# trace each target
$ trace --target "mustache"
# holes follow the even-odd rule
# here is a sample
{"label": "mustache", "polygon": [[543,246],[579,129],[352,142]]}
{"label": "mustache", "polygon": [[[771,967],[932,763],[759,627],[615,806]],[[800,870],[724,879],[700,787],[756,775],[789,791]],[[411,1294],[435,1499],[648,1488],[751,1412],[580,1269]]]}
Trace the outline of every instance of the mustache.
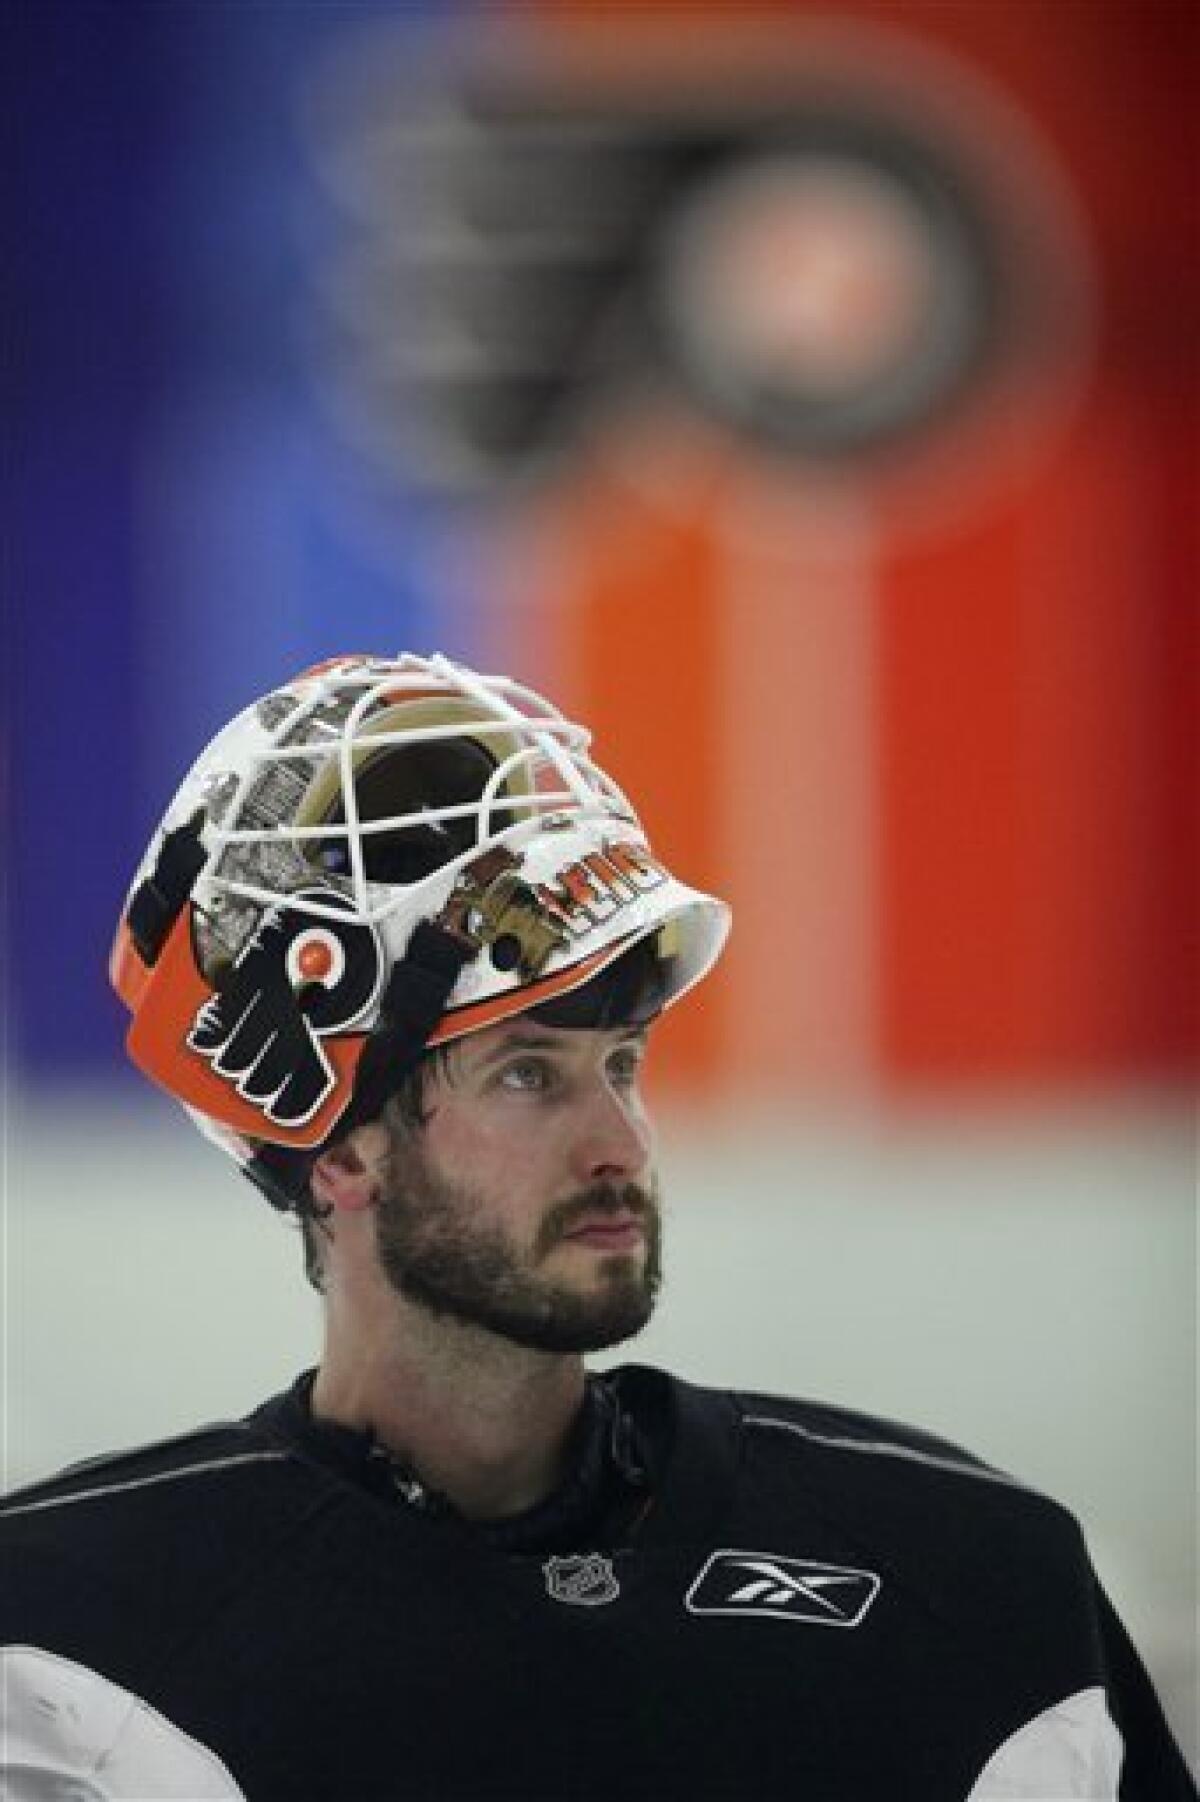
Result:
{"label": "mustache", "polygon": [[635,1183],[619,1185],[599,1183],[555,1204],[548,1210],[539,1227],[534,1249],[537,1256],[544,1256],[583,1219],[598,1215],[633,1216],[649,1228],[656,1228],[659,1214],[657,1189],[648,1190]]}

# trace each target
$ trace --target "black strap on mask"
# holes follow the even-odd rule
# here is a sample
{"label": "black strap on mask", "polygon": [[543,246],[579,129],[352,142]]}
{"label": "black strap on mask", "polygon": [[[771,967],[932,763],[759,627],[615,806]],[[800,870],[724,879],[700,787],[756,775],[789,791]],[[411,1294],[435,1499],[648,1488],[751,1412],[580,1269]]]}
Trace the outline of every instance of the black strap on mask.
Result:
{"label": "black strap on mask", "polygon": [[154,965],[208,858],[201,836],[206,814],[200,809],[192,819],[165,836],[152,872],[133,892],[126,914],[126,924],[141,959],[149,968]]}
{"label": "black strap on mask", "polygon": [[[359,1059],[351,1102],[339,1119],[327,1144],[376,1116],[423,1056],[464,965],[479,953],[478,943],[433,921],[418,922],[404,957],[394,967],[383,996],[379,1016]],[[263,1142],[243,1169],[274,1206],[283,1210],[306,1206],[310,1199],[309,1182],[313,1164],[325,1146],[300,1150]]]}

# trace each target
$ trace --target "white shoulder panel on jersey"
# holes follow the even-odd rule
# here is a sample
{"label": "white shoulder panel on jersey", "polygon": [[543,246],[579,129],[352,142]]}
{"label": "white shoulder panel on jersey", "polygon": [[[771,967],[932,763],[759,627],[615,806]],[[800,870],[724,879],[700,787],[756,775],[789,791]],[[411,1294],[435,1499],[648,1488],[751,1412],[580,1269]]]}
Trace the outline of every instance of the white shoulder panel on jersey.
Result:
{"label": "white shoulder panel on jersey", "polygon": [[1124,1749],[1122,1738],[1109,1713],[1103,1688],[1091,1687],[1075,1693],[1027,1722],[1001,1745],[988,1761],[965,1802],[1117,1802]]}
{"label": "white shoulder panel on jersey", "polygon": [[229,1802],[247,1801],[220,1759],[140,1699],[96,1671],[36,1646],[0,1647],[0,1770],[6,1802],[47,1802],[65,1793],[84,1802]]}

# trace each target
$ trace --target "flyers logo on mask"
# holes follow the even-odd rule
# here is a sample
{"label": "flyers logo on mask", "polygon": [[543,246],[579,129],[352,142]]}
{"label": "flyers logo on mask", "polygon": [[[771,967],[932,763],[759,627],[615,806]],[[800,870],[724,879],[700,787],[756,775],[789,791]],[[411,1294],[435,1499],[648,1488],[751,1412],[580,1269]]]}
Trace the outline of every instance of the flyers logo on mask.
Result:
{"label": "flyers logo on mask", "polygon": [[232,1083],[238,1094],[279,1126],[299,1126],[312,1117],[336,1086],[336,1076],[320,1039],[351,1027],[367,1013],[380,994],[384,965],[380,942],[373,928],[355,920],[340,920],[303,911],[307,902],[326,908],[349,908],[349,902],[335,891],[317,888],[298,892],[287,904],[271,908],[222,980],[217,992],[199,1008],[186,1042],[189,1048],[210,1061],[214,1073]]}
{"label": "flyers logo on mask", "polygon": [[622,908],[669,880],[668,873],[643,844],[630,841],[607,841],[600,852],[591,853],[561,869],[550,883],[539,884],[536,893],[547,913],[578,938],[610,919]]}

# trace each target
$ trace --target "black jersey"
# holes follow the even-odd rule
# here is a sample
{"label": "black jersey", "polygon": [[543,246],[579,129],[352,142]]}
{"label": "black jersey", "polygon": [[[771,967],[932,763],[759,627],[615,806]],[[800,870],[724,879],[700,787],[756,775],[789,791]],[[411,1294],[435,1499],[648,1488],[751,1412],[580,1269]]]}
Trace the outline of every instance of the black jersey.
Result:
{"label": "black jersey", "polygon": [[604,1467],[533,1515],[490,1532],[466,1523],[356,1437],[305,1426],[302,1388],[233,1423],[81,1467],[9,1498],[4,1511],[0,1629],[7,1717],[1,1749],[5,1798],[248,1798],[250,1802],[686,1802],[975,1802],[1002,1797],[1177,1802],[1196,1795],[1141,1665],[1096,1582],[1076,1522],[1061,1508],[943,1442],[885,1422],[813,1404],[700,1389],[634,1366],[603,1380]]}

